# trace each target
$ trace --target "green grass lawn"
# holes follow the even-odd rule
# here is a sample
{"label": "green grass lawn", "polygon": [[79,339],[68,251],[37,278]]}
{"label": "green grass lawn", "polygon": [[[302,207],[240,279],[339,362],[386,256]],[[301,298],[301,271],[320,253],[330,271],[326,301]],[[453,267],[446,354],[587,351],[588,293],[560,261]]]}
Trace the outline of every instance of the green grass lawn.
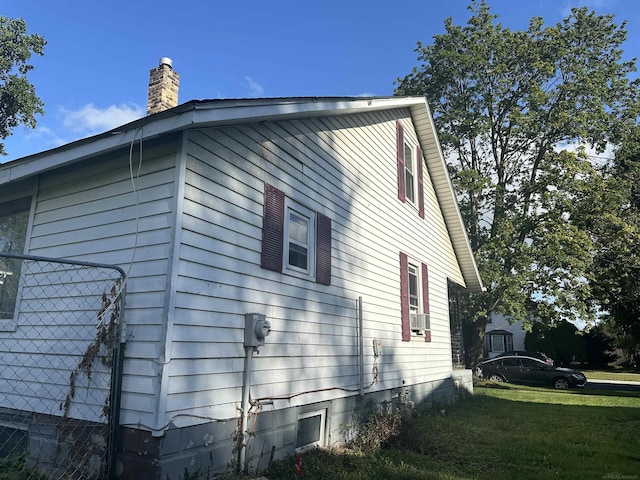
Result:
{"label": "green grass lawn", "polygon": [[635,381],[640,382],[640,373],[629,372],[620,370],[582,370],[588,380],[604,380]]}
{"label": "green grass lawn", "polygon": [[[303,479],[343,480],[424,479],[458,480],[475,479],[576,479],[640,479],[640,395],[615,392],[580,390],[561,391],[506,385],[488,385],[476,387],[474,398],[453,405],[440,407],[419,414],[404,426],[402,433],[381,450],[367,453],[314,451],[303,454]],[[297,479],[292,459],[275,463],[265,476],[271,479]]]}

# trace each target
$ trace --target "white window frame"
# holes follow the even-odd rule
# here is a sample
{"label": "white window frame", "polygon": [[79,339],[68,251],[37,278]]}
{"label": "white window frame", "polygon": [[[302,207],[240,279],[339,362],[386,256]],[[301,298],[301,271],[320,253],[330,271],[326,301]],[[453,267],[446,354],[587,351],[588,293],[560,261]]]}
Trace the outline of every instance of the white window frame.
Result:
{"label": "white window frame", "polygon": [[[409,314],[414,314],[412,313],[418,314],[422,313],[423,307],[422,297],[422,293],[421,264],[413,261],[409,258],[408,265],[408,270],[409,280],[408,285],[409,293]],[[415,296],[416,298],[417,305],[412,305],[411,283],[412,275],[412,271],[415,271],[416,287],[417,291]]]}
{"label": "white window frame", "polygon": [[[513,350],[513,339],[512,335],[504,334],[489,334],[489,352],[503,353],[508,351]],[[500,347],[500,349],[496,349],[496,345]]]}
{"label": "white window frame", "polygon": [[[288,198],[285,198],[285,213],[283,239],[283,266],[282,271],[298,277],[315,281],[316,237],[315,231],[316,227],[316,213],[310,209],[303,206],[295,202]],[[308,221],[307,236],[307,267],[304,269],[294,265],[289,264],[290,243],[300,243],[290,237],[290,226],[292,213],[304,218]]]}
{"label": "white window frame", "polygon": [[[317,410],[303,413],[298,415],[296,425],[296,443],[295,452],[300,453],[315,448],[324,446],[325,440],[325,435],[327,411],[326,409]],[[320,415],[320,429],[318,437],[318,440],[310,443],[298,446],[297,443],[298,429],[300,420]]]}
{"label": "white window frame", "polygon": [[509,351],[513,350],[513,336],[511,335],[504,335],[505,349],[505,351]]}
{"label": "white window frame", "polygon": [[[409,315],[418,314],[424,314],[423,288],[422,267],[422,263],[408,257],[407,271],[409,276],[408,281],[409,309]],[[417,306],[413,305],[412,304],[411,284],[412,272],[415,272],[417,292],[416,298]],[[424,329],[415,329],[411,328],[411,337],[418,337],[424,339],[425,330],[430,330],[430,325],[426,324]]]}
{"label": "white window frame", "polygon": [[[405,138],[404,143],[404,170],[403,174],[405,177],[405,200],[417,208],[418,183],[417,174],[417,160],[418,162],[417,148]],[[407,175],[411,175],[411,182],[408,182]],[[412,198],[409,194],[410,191],[412,194]],[[411,157],[407,157],[408,153]]]}
{"label": "white window frame", "polygon": [[490,346],[491,352],[496,352],[501,353],[506,351],[505,348],[504,335],[490,335]]}

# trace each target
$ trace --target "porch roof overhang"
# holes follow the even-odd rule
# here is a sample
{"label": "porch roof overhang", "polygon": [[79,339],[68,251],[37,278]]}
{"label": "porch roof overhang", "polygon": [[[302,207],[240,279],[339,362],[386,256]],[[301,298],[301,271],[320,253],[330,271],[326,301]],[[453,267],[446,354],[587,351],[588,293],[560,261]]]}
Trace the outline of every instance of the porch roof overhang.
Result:
{"label": "porch roof overhang", "polygon": [[513,333],[503,329],[496,329],[494,330],[486,331],[485,336],[494,335],[508,335],[513,336]]}

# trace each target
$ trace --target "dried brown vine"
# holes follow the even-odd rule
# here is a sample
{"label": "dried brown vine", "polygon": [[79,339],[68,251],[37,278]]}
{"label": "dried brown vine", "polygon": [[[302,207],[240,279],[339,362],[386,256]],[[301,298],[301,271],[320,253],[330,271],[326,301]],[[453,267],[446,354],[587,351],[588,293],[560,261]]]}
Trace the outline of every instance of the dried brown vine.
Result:
{"label": "dried brown vine", "polygon": [[[112,353],[116,337],[118,322],[120,315],[120,298],[122,279],[115,280],[109,292],[103,292],[101,300],[102,305],[97,315],[98,321],[96,336],[86,349],[79,364],[71,373],[69,379],[69,390],[62,406],[64,420],[68,418],[71,404],[76,392],[76,382],[79,375],[84,374],[90,383],[93,369],[93,363],[98,357],[104,366],[109,367],[112,362]],[[110,395],[106,396],[101,415],[108,418],[110,407]],[[106,353],[102,356],[103,346]],[[104,316],[109,313],[108,319]]]}

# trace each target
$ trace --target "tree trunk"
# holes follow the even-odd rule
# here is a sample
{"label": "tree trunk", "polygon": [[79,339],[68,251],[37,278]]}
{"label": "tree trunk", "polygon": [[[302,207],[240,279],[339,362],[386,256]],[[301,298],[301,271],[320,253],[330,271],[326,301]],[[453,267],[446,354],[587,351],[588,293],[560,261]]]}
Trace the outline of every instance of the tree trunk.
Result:
{"label": "tree trunk", "polygon": [[469,324],[465,324],[463,329],[466,357],[465,359],[467,368],[474,370],[479,366],[484,359],[485,328],[488,322],[488,315],[480,318]]}

